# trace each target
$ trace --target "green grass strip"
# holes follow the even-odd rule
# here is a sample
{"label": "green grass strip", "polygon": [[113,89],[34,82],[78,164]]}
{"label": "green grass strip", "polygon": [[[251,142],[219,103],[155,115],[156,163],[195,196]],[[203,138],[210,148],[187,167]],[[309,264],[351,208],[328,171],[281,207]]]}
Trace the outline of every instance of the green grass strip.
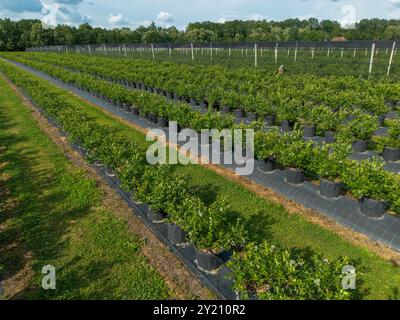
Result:
{"label": "green grass strip", "polygon": [[[141,240],[129,232],[126,223],[101,207],[102,193],[94,181],[84,177],[84,171],[71,164],[61,151],[41,129],[31,115],[31,111],[27,108],[4,80],[0,76],[0,175],[4,180],[0,186],[9,190],[9,194],[1,193],[0,204],[0,276],[4,280],[13,276],[29,261],[32,271],[27,279],[25,289],[6,297],[11,299],[164,299],[169,297],[167,286],[156,270],[150,266],[140,252]],[[49,264],[56,267],[57,290],[46,291],[41,288],[42,274],[42,267]]]}

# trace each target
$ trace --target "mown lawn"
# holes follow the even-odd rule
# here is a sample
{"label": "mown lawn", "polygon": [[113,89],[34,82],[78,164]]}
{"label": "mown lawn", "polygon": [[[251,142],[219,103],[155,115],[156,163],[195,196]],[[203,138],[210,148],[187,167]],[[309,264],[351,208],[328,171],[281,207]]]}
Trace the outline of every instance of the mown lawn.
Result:
{"label": "mown lawn", "polygon": [[[398,298],[398,293],[400,289],[400,268],[364,248],[353,245],[332,232],[310,222],[298,215],[290,214],[281,206],[258,196],[244,187],[221,176],[212,171],[197,165],[177,166],[177,173],[185,176],[190,183],[194,191],[206,201],[211,201],[218,193],[225,193],[232,201],[233,210],[247,219],[251,237],[255,241],[264,239],[293,248],[300,248],[315,251],[327,257],[348,256],[362,265],[365,270],[364,280],[367,291],[364,298],[371,299],[379,299]],[[84,110],[92,121],[112,126],[128,139],[134,140],[141,145],[146,145],[144,135],[133,128],[123,123],[114,117],[70,94],[66,94],[65,90],[59,89],[59,91],[71,105]],[[33,76],[36,80],[39,77]]]}
{"label": "mown lawn", "polygon": [[[170,297],[167,286],[156,270],[150,266],[140,252],[141,240],[129,232],[126,223],[101,207],[102,193],[93,180],[87,179],[83,171],[68,161],[56,144],[41,130],[28,109],[0,75],[0,277],[6,290],[4,298],[9,299],[162,299]],[[41,272],[44,265],[53,265],[56,269],[56,290],[45,291],[41,288],[42,276]]]}

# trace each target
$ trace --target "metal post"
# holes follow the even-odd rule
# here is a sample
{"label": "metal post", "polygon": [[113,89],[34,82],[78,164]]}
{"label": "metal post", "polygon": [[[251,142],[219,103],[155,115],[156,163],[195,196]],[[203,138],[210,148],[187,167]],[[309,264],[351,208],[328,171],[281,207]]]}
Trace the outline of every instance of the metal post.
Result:
{"label": "metal post", "polygon": [[391,53],[390,57],[389,62],[387,73],[387,76],[391,75],[390,74],[391,67],[392,63],[395,50],[396,45],[396,41],[394,41],[393,44]]}
{"label": "metal post", "polygon": [[374,58],[375,48],[376,45],[375,42],[372,45],[370,62],[369,69],[369,75],[371,75],[372,71]]}

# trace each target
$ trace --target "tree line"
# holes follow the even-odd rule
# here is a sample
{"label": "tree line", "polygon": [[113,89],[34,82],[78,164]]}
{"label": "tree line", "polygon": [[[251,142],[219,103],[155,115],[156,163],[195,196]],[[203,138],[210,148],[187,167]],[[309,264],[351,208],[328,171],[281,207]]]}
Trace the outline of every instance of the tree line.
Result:
{"label": "tree line", "polygon": [[65,25],[61,25],[51,28],[47,27],[39,20],[25,20],[13,21],[7,18],[0,20],[0,51],[24,50],[29,47],[52,45],[116,44],[121,43],[203,43],[218,42],[233,43],[263,41],[323,41],[330,40],[336,37],[344,37],[349,40],[394,40],[400,38],[400,20],[370,19],[364,19],[351,28],[343,28],[338,21],[324,20],[320,21],[314,17],[307,20],[289,19],[282,21],[242,21],[238,20],[221,23],[209,22],[202,22],[190,23],[185,30],[179,30],[175,27],[162,28],[154,23],[148,26],[141,26],[134,30],[127,28],[108,29],[93,27],[88,24],[83,24],[77,27]]}

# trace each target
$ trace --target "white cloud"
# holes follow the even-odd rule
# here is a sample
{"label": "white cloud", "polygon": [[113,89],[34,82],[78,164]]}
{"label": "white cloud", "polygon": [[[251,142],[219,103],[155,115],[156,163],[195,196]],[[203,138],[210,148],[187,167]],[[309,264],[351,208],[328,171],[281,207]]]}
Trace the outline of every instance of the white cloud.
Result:
{"label": "white cloud", "polygon": [[125,25],[131,23],[126,19],[124,18],[122,14],[118,14],[116,15],[110,14],[108,21],[111,25]]}
{"label": "white cloud", "polygon": [[169,13],[164,11],[161,11],[157,16],[155,20],[158,24],[164,25],[173,22],[173,18],[172,14]]}

